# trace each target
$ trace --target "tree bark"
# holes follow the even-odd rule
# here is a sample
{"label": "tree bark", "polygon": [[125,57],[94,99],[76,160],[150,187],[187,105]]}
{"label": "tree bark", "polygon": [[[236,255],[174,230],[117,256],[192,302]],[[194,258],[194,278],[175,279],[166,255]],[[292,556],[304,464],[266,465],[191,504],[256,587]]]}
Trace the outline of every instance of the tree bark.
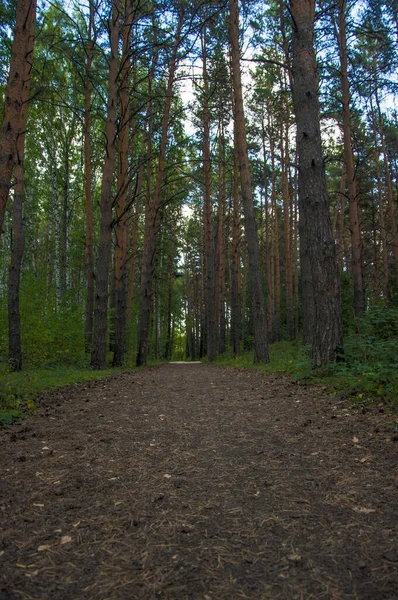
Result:
{"label": "tree bark", "polygon": [[216,314],[215,291],[215,262],[213,232],[211,198],[211,168],[210,145],[210,123],[209,100],[209,90],[207,68],[206,27],[205,25],[202,37],[202,63],[203,85],[202,107],[203,111],[203,157],[204,179],[204,215],[205,237],[206,259],[206,328],[207,350],[207,357],[210,362],[216,358],[217,352],[217,332],[216,327],[217,321]]}
{"label": "tree bark", "polygon": [[[24,158],[26,131],[22,130],[17,139],[17,150],[14,168],[15,179],[12,224],[12,242],[8,289],[8,326],[9,362],[11,370],[16,371],[22,370],[23,364],[20,312],[20,285],[21,271],[25,242],[23,215],[24,193]],[[26,126],[28,113],[28,107],[31,84],[31,62],[33,55],[35,24],[35,13],[31,11],[26,27],[30,27],[26,57],[29,62],[25,71],[21,100],[22,100],[20,119],[21,124]]]}
{"label": "tree bark", "polygon": [[284,243],[285,273],[286,299],[286,323],[287,337],[290,341],[294,337],[293,316],[293,285],[292,262],[292,251],[291,246],[292,234],[290,209],[289,176],[290,163],[289,156],[289,121],[290,115],[288,106],[286,106],[286,122],[282,124],[281,137],[282,182],[283,210]]}
{"label": "tree bark", "polygon": [[126,349],[126,328],[128,281],[128,267],[129,227],[131,209],[131,185],[129,169],[130,111],[130,93],[131,71],[130,46],[133,12],[132,0],[125,0],[125,7],[122,40],[122,63],[120,71],[120,84],[119,88],[120,104],[118,179],[118,194],[116,206],[115,245],[115,309],[114,328],[115,334],[113,363],[114,367],[122,366]]}
{"label": "tree bark", "polygon": [[391,232],[393,245],[393,253],[396,272],[396,276],[398,276],[398,240],[396,224],[395,210],[393,196],[392,181],[386,143],[383,122],[383,116],[381,112],[380,102],[377,91],[377,86],[375,86],[375,99],[378,112],[379,130],[380,137],[383,156],[384,168],[387,187],[387,203],[390,215]]}
{"label": "tree bark", "polygon": [[346,32],[346,0],[339,0],[339,26],[337,34],[340,58],[341,89],[342,93],[343,127],[344,152],[346,169],[348,191],[350,224],[352,255],[352,271],[354,291],[354,308],[356,317],[362,317],[365,312],[365,292],[363,278],[363,267],[362,263],[363,253],[360,218],[360,212],[357,180],[352,145],[350,99],[350,94],[348,74],[348,62]]}
{"label": "tree bark", "polygon": [[106,153],[102,179],[100,204],[101,208],[101,218],[96,287],[96,298],[94,318],[93,346],[91,356],[91,366],[96,369],[106,368],[108,300],[109,275],[111,256],[112,203],[112,188],[116,151],[116,118],[117,96],[118,61],[119,0],[113,0],[112,15],[110,25],[110,41],[111,53],[109,61],[109,79],[106,133]]}
{"label": "tree bark", "polygon": [[385,212],[383,194],[379,160],[379,148],[376,123],[373,105],[371,99],[371,116],[374,148],[375,152],[375,166],[378,196],[378,202],[380,225],[380,234],[382,249],[383,272],[382,283],[383,296],[388,302],[391,297],[389,267],[389,261],[387,241]]}
{"label": "tree bark", "polygon": [[92,88],[91,77],[93,56],[95,41],[93,37],[94,23],[94,0],[89,0],[89,17],[88,38],[86,50],[86,70],[84,82],[84,122],[83,126],[84,148],[84,185],[85,207],[85,252],[87,288],[86,295],[85,320],[85,347],[86,353],[91,352],[93,328],[94,296],[94,262],[93,239],[93,215],[92,182],[91,129],[91,108]]}
{"label": "tree bark", "polygon": [[143,261],[141,279],[138,333],[138,349],[136,362],[137,366],[146,365],[148,356],[149,333],[153,290],[153,282],[155,269],[156,245],[160,219],[160,209],[166,157],[166,151],[175,73],[177,66],[177,55],[181,40],[181,32],[185,10],[181,6],[175,37],[170,64],[163,117],[158,165],[153,202],[146,212],[144,239]]}
{"label": "tree bark", "polygon": [[216,262],[216,278],[215,301],[215,311],[218,352],[222,355],[225,351],[225,287],[226,265],[225,228],[226,202],[226,184],[225,161],[225,140],[222,121],[220,119],[219,128],[219,155],[218,182],[219,190],[218,199],[217,222]]}
{"label": "tree bark", "polygon": [[241,235],[240,209],[239,202],[239,158],[237,152],[238,148],[236,140],[236,129],[235,127],[234,141],[233,188],[233,214],[232,237],[232,254],[231,277],[231,340],[232,350],[235,356],[240,355],[240,333],[241,329],[240,324],[240,257]]}
{"label": "tree bark", "polygon": [[311,270],[314,307],[314,316],[312,338],[312,358],[315,365],[321,365],[337,359],[342,351],[342,334],[339,278],[330,216],[324,163],[322,155],[318,92],[318,83],[316,59],[313,44],[315,9],[315,0],[290,0],[290,8],[293,24],[292,53],[293,97],[297,128],[299,206],[302,220],[302,231],[305,235]]}
{"label": "tree bark", "polygon": [[246,134],[240,64],[239,31],[239,19],[238,0],[229,0],[231,60],[235,112],[234,117],[234,125],[236,126],[241,183],[242,201],[244,210],[246,238],[247,242],[251,289],[255,348],[254,359],[255,363],[269,363],[269,357],[267,339],[267,331],[264,296],[258,238],[255,218]]}
{"label": "tree bark", "polygon": [[25,101],[24,93],[26,82],[30,80],[33,55],[35,25],[36,21],[36,0],[18,0],[17,5],[14,39],[12,46],[9,72],[5,95],[5,102],[2,126],[0,133],[0,236],[2,233],[6,207],[9,196],[13,169],[16,162],[18,138],[20,134],[25,131],[27,119],[27,111],[22,111]]}

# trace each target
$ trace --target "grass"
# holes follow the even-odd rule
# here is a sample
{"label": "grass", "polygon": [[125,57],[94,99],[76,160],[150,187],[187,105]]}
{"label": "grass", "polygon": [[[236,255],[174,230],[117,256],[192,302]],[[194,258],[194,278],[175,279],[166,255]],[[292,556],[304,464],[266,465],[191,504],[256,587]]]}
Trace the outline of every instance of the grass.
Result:
{"label": "grass", "polygon": [[58,388],[105,378],[120,372],[120,369],[110,369],[97,371],[67,367],[62,367],[22,371],[23,372],[11,372],[5,367],[0,367],[0,425],[10,424],[19,421],[35,410],[37,397],[40,393]]}
{"label": "grass", "polygon": [[[55,366],[50,368],[30,369],[19,372],[10,372],[7,364],[0,365],[0,426],[19,422],[28,415],[35,411],[37,397],[43,392],[96,380],[100,380],[117,374],[123,371],[130,371],[137,368],[130,362],[125,368],[113,368],[96,371],[87,367],[81,368],[70,366]],[[159,360],[149,360],[147,366],[154,366],[163,362]]]}
{"label": "grass", "polygon": [[372,404],[382,401],[392,408],[398,409],[398,350],[395,355],[390,352],[390,343],[386,342],[378,344],[373,339],[371,351],[368,343],[355,334],[346,337],[346,359],[344,363],[331,364],[318,368],[313,368],[310,357],[310,349],[303,347],[299,342],[281,342],[274,344],[270,347],[270,364],[265,365],[253,363],[253,353],[246,353],[236,358],[230,355],[226,355],[217,359],[216,364],[262,371],[272,373],[286,373],[299,383],[310,383],[326,385],[333,392],[344,396],[350,402],[361,405]]}

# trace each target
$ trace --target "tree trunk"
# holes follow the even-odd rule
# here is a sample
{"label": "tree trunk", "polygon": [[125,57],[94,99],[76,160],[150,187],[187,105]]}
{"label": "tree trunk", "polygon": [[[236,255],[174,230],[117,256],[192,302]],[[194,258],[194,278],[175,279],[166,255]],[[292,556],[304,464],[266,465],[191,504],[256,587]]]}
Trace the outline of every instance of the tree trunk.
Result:
{"label": "tree trunk", "polygon": [[378,196],[378,202],[380,225],[380,234],[382,249],[383,273],[382,282],[383,280],[382,289],[384,298],[389,301],[391,296],[390,288],[389,261],[387,241],[385,213],[380,169],[379,160],[379,148],[376,123],[373,106],[371,100],[371,116],[374,148],[375,152],[375,166]]}
{"label": "tree trunk", "polygon": [[113,362],[114,367],[122,366],[126,348],[126,319],[128,287],[128,261],[129,227],[131,208],[131,184],[129,170],[130,108],[130,92],[131,72],[130,45],[133,11],[132,0],[125,0],[125,9],[122,40],[122,64],[120,72],[120,84],[119,88],[120,104],[118,180],[118,194],[116,208],[115,247],[115,313],[114,324],[115,338]]}
{"label": "tree trunk", "polygon": [[272,184],[271,203],[272,225],[273,234],[271,242],[273,246],[271,251],[272,261],[271,269],[274,276],[274,284],[271,290],[273,294],[273,309],[271,334],[272,336],[272,342],[276,342],[280,341],[281,289],[280,264],[279,235],[279,218],[277,200],[276,173],[275,164],[275,147],[274,132],[270,131],[270,146],[272,170]]}
{"label": "tree trunk", "polygon": [[375,98],[378,112],[379,122],[379,131],[382,148],[384,167],[387,189],[387,202],[390,215],[391,232],[393,244],[393,253],[396,272],[396,276],[398,276],[398,241],[396,225],[395,210],[393,196],[392,181],[388,156],[384,131],[383,118],[381,111],[379,98],[377,92],[377,86],[375,92]]}
{"label": "tree trunk", "polygon": [[93,56],[95,41],[93,37],[94,19],[94,0],[89,0],[89,19],[88,38],[86,50],[86,71],[84,83],[84,123],[83,127],[84,145],[84,185],[85,207],[85,247],[86,277],[87,285],[85,315],[85,347],[86,353],[91,352],[93,328],[94,296],[94,262],[93,239],[93,215],[92,182],[91,129],[91,102],[92,92],[91,75]]}
{"label": "tree trunk", "polygon": [[292,340],[294,336],[293,317],[293,286],[292,263],[291,236],[291,218],[290,209],[289,186],[289,171],[290,167],[289,152],[289,118],[290,118],[288,106],[286,106],[286,123],[282,124],[281,139],[282,180],[283,212],[285,273],[286,299],[286,322],[287,336],[288,340]]}
{"label": "tree trunk", "polygon": [[153,290],[153,282],[155,269],[156,245],[160,219],[160,209],[166,157],[166,150],[175,75],[178,49],[181,41],[181,31],[184,14],[183,6],[180,11],[170,65],[163,118],[160,145],[160,149],[153,202],[146,212],[144,239],[143,262],[141,279],[138,333],[138,349],[136,362],[137,366],[146,365],[148,354],[149,333]]}
{"label": "tree trunk", "polygon": [[16,162],[18,138],[26,129],[27,115],[27,110],[23,110],[24,103],[28,101],[24,97],[26,81],[30,81],[33,55],[35,25],[36,21],[36,0],[18,0],[17,5],[14,39],[11,50],[11,56],[9,72],[5,95],[5,102],[2,125],[0,133],[0,235],[2,234],[5,212],[10,190],[13,169]]}
{"label": "tree trunk", "polygon": [[340,189],[339,193],[340,201],[340,210],[338,215],[338,219],[336,235],[337,241],[337,260],[340,274],[344,273],[343,272],[344,264],[344,246],[345,224],[345,212],[346,190],[346,184],[347,180],[346,176],[345,165],[343,165],[343,169],[340,180]]}
{"label": "tree trunk", "polygon": [[362,263],[363,251],[360,224],[360,212],[356,173],[352,145],[350,99],[350,95],[348,75],[348,63],[346,33],[346,22],[345,18],[346,8],[346,0],[339,0],[339,30],[337,34],[339,49],[342,98],[344,152],[347,178],[352,254],[352,271],[354,291],[354,308],[356,317],[362,317],[365,312],[365,292],[363,278]]}
{"label": "tree trunk", "polygon": [[225,352],[225,287],[226,265],[225,228],[226,200],[226,185],[225,162],[225,141],[222,122],[219,123],[219,165],[218,182],[219,190],[217,220],[216,264],[215,314],[216,320],[216,330],[217,334],[218,350],[221,355]]}
{"label": "tree trunk", "polygon": [[292,53],[293,97],[297,128],[299,208],[302,220],[302,231],[305,237],[311,268],[314,310],[312,341],[312,358],[315,365],[320,365],[335,360],[342,351],[342,334],[339,278],[331,223],[321,140],[318,93],[318,83],[316,59],[313,44],[315,9],[315,0],[289,0],[293,24]]}
{"label": "tree trunk", "polygon": [[217,354],[217,325],[215,297],[215,262],[212,218],[211,195],[211,169],[210,146],[210,130],[209,91],[207,69],[206,36],[206,27],[205,25],[202,38],[202,53],[203,93],[202,98],[203,120],[203,157],[204,179],[204,215],[205,237],[206,259],[206,325],[207,347],[207,357],[210,362],[214,360]]}
{"label": "tree trunk", "polygon": [[233,87],[235,113],[234,118],[234,124],[236,128],[241,182],[242,202],[243,204],[250,276],[255,346],[254,359],[255,363],[269,363],[269,359],[267,339],[267,330],[263,287],[257,229],[256,225],[249,165],[242,89],[240,65],[239,30],[239,19],[238,0],[229,0],[231,59]]}
{"label": "tree trunk", "polygon": [[236,140],[236,129],[235,127],[234,138],[233,193],[233,214],[232,237],[232,255],[231,278],[231,340],[232,350],[235,356],[240,355],[240,320],[240,257],[241,235],[240,210],[239,201],[239,165],[238,148]]}
{"label": "tree trunk", "polygon": [[[173,234],[169,259],[168,272],[167,297],[167,330],[165,348],[165,360],[171,360],[173,352],[172,319],[172,305],[173,293],[174,271],[175,247],[176,225],[174,225]],[[187,328],[187,336],[188,334],[188,326]]]}
{"label": "tree trunk", "polygon": [[118,57],[119,0],[113,0],[113,6],[110,27],[110,40],[111,54],[109,62],[109,81],[106,132],[106,153],[102,179],[100,204],[101,208],[101,218],[96,287],[96,298],[94,318],[93,346],[91,357],[91,366],[96,369],[106,368],[108,299],[109,273],[111,257],[112,202],[112,188],[116,151],[116,117],[117,95]]}
{"label": "tree trunk", "polygon": [[[15,179],[12,224],[12,242],[8,289],[8,325],[9,359],[10,368],[14,371],[22,371],[23,361],[21,334],[20,309],[19,297],[21,269],[25,243],[23,215],[24,193],[24,158],[26,133],[24,128],[20,133],[17,139],[17,150],[14,171]],[[31,71],[30,66],[26,69],[22,91],[22,103],[20,117],[21,124],[27,124],[28,107],[31,84]],[[25,25],[30,27],[30,32],[27,53],[30,62],[33,56],[35,24],[35,14],[31,12],[29,22]]]}

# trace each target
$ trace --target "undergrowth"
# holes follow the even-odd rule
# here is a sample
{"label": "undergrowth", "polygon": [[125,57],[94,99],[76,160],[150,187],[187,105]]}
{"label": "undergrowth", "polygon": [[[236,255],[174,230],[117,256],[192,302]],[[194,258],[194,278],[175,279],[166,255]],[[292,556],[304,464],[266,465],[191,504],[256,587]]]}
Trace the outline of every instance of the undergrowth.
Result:
{"label": "undergrowth", "polygon": [[19,421],[35,410],[37,396],[42,392],[88,381],[106,378],[121,371],[116,369],[97,371],[67,367],[58,367],[17,372],[11,372],[4,364],[0,369],[0,425],[4,425]]}
{"label": "undergrowth", "polygon": [[398,408],[398,310],[380,307],[372,310],[356,324],[356,331],[351,331],[344,336],[344,361],[314,368],[310,358],[311,348],[302,346],[299,342],[280,342],[272,345],[270,349],[271,364],[265,365],[253,365],[253,353],[246,353],[236,358],[226,355],[217,359],[218,364],[254,369],[272,373],[283,372],[289,374],[299,383],[323,383],[352,402],[364,405],[382,401],[394,408]]}

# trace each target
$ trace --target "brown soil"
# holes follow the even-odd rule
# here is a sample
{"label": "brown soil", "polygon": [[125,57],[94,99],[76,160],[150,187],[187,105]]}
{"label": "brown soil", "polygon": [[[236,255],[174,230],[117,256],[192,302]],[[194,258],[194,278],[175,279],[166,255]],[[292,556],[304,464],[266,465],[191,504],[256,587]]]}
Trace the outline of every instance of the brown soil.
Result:
{"label": "brown soil", "polygon": [[0,431],[2,478],[0,493],[0,600],[200,599],[394,600],[398,598],[398,538],[397,445],[390,417],[378,412],[379,408],[367,412],[353,411],[318,387],[302,387],[293,384],[285,377],[197,364],[170,364],[44,395],[35,414],[21,426]]}

